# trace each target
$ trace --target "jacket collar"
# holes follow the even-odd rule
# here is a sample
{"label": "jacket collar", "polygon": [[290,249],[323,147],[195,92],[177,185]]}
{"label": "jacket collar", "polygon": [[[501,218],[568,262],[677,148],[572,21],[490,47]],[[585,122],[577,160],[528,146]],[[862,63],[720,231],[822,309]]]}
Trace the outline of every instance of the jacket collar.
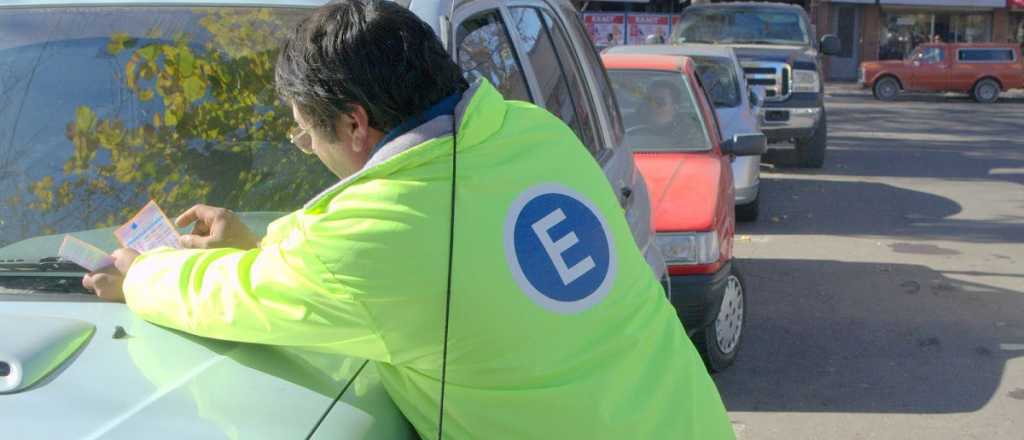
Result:
{"label": "jacket collar", "polygon": [[431,140],[450,135],[454,126],[454,121],[458,121],[458,149],[462,150],[482,141],[498,130],[504,120],[504,107],[495,105],[504,103],[501,95],[485,80],[480,79],[463,93],[461,98],[455,106],[453,114],[440,114],[419,125],[412,129],[398,135],[378,146],[364,166],[356,172],[326,189],[305,204],[304,209],[311,209],[322,204],[343,188],[362,177],[370,171],[393,158]]}

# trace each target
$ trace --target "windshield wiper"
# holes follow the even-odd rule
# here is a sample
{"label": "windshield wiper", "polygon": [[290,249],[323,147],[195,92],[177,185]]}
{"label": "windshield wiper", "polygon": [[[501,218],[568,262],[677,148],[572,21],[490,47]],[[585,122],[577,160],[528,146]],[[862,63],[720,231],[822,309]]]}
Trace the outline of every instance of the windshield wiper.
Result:
{"label": "windshield wiper", "polygon": [[50,273],[59,272],[88,273],[88,270],[72,262],[64,260],[58,257],[47,257],[34,262],[27,262],[19,260],[6,260],[0,263],[0,276],[14,274],[19,275],[31,273]]}

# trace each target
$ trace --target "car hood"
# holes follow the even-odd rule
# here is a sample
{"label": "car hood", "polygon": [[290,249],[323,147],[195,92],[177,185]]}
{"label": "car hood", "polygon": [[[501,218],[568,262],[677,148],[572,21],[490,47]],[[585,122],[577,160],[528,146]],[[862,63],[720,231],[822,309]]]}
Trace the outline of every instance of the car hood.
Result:
{"label": "car hood", "polygon": [[[7,371],[0,375],[0,404],[5,436],[12,438],[199,438],[206,439],[239,438],[271,439],[307,437],[334,400],[353,381],[366,360],[293,348],[238,343],[202,338],[150,324],[136,317],[124,304],[103,302],[91,296],[71,293],[51,294],[0,287],[0,367]],[[16,256],[26,259],[54,255],[63,236],[55,235],[26,240],[0,249],[0,259]],[[359,408],[360,399],[354,399],[344,417],[354,433],[366,433],[375,422],[372,415],[389,408]],[[116,245],[106,229],[72,234],[108,250]],[[265,224],[280,214],[243,215],[251,225]],[[371,398],[377,406],[394,404]]]}
{"label": "car hood", "polygon": [[800,66],[804,68],[813,69],[817,53],[814,49],[809,47],[796,45],[741,45],[729,45],[734,51],[738,59],[741,61],[783,62],[792,65],[808,63],[811,66]]}
{"label": "car hood", "polygon": [[[5,420],[4,432],[14,438],[206,438],[299,438],[307,436],[334,399],[345,388],[365,361],[293,349],[204,339],[162,328],[137,319],[124,305],[92,301],[8,301],[0,295],[0,321],[23,324],[0,340],[0,361],[24,367],[26,375],[43,376],[27,388],[0,395],[0,412]],[[51,329],[55,324],[63,326],[70,324],[83,330],[70,338],[82,339],[42,365],[35,361],[41,356],[66,346],[75,342],[56,338],[33,340],[29,335]],[[16,343],[29,340],[37,347],[15,347]]]}
{"label": "car hood", "polygon": [[691,153],[676,153],[668,152],[646,153],[633,153],[637,166],[645,179],[652,203],[652,210],[656,232],[675,232],[708,231],[713,227],[722,190],[720,187],[722,169],[721,160],[709,152]]}

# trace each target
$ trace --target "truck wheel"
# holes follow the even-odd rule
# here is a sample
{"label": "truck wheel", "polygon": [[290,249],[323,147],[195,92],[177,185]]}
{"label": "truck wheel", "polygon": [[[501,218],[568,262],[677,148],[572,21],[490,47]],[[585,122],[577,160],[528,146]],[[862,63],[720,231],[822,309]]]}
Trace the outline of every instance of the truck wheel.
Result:
{"label": "truck wheel", "polygon": [[986,78],[978,81],[972,89],[972,96],[978,103],[993,103],[997,101],[1001,90],[999,84],[993,79]]}
{"label": "truck wheel", "polygon": [[822,113],[822,118],[817,126],[813,135],[809,138],[798,138],[796,141],[796,151],[800,166],[807,168],[821,168],[824,164],[826,145],[827,147],[827,119],[823,108]]}
{"label": "truck wheel", "polygon": [[693,334],[693,340],[695,345],[710,372],[715,373],[724,371],[734,363],[738,353],[745,324],[745,284],[734,261],[733,266],[726,283],[721,306],[715,319],[708,327]]}
{"label": "truck wheel", "polygon": [[759,215],[759,203],[760,199],[759,194],[753,201],[742,205],[737,205],[735,209],[736,220],[742,222],[751,222],[756,221]]}
{"label": "truck wheel", "polygon": [[886,76],[877,80],[873,89],[873,93],[876,99],[883,101],[890,101],[895,99],[900,93],[900,86],[898,81],[894,78],[890,76]]}

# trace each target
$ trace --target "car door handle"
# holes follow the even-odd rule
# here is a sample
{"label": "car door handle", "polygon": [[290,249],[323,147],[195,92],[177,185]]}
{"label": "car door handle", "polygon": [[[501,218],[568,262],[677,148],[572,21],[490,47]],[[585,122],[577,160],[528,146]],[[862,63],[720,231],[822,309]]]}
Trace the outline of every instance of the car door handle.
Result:
{"label": "car door handle", "polygon": [[622,187],[620,190],[620,195],[619,200],[621,205],[625,208],[629,203],[631,199],[633,194],[633,190],[629,187]]}

